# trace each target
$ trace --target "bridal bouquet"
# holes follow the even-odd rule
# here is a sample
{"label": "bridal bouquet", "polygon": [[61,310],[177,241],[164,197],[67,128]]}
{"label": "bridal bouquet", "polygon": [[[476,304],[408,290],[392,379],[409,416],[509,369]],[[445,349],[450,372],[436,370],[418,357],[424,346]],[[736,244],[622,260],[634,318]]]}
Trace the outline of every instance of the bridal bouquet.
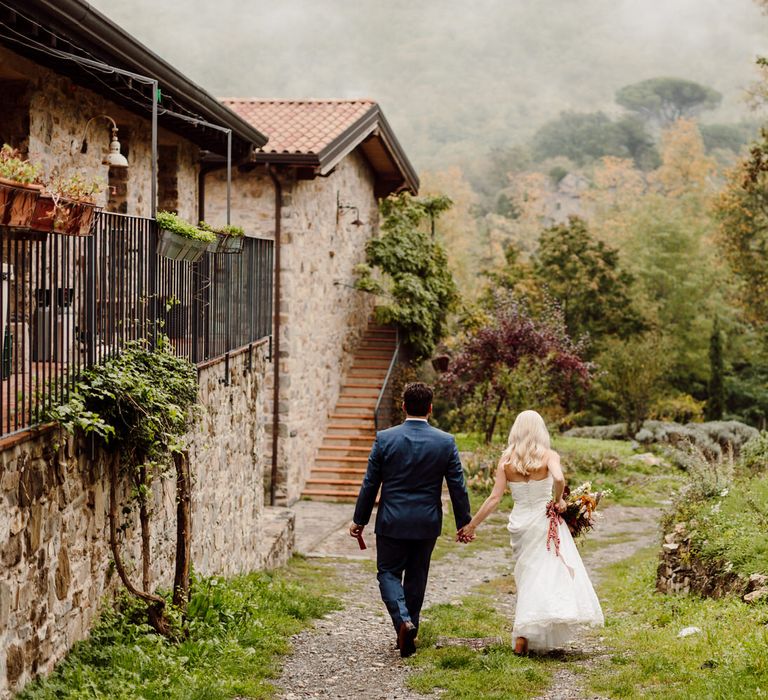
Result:
{"label": "bridal bouquet", "polygon": [[567,486],[564,496],[567,506],[565,511],[560,514],[562,518],[567,525],[574,539],[595,527],[597,517],[596,510],[602,498],[610,494],[609,490],[593,492],[591,482],[586,482],[571,491]]}

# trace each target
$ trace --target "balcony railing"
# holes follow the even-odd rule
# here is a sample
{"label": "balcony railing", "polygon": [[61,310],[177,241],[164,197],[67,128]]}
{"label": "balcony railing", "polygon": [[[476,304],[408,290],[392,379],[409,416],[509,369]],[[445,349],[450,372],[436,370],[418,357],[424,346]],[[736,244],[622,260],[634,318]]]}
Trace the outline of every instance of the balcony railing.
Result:
{"label": "balcony railing", "polygon": [[195,363],[203,363],[249,345],[271,334],[273,241],[247,237],[242,254],[207,254],[197,263],[173,261],[156,255],[157,232],[154,220],[109,213],[98,213],[93,237],[73,237],[51,234],[38,241],[26,231],[1,228],[2,284],[0,288],[0,309],[2,313],[2,335],[0,345],[0,436],[6,436],[42,422],[46,408],[65,400],[81,369],[119,353],[126,342],[151,338],[158,330],[169,336],[176,353]]}

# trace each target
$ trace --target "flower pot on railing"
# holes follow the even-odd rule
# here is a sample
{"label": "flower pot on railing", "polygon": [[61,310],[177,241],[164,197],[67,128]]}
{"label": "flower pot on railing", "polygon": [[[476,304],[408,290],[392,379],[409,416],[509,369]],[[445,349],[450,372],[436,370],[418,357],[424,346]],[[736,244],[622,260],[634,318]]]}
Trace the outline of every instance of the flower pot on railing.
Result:
{"label": "flower pot on railing", "polygon": [[92,235],[95,213],[98,208],[92,201],[71,199],[71,198],[43,193],[37,200],[30,226],[33,230],[44,233],[53,232],[64,235],[77,236],[85,236]]}
{"label": "flower pot on railing", "polygon": [[16,228],[29,228],[36,202],[42,190],[42,186],[38,185],[39,170],[38,166],[23,158],[20,152],[5,143],[0,150],[0,225]]}
{"label": "flower pot on railing", "polygon": [[41,185],[23,183],[0,177],[0,225],[12,227],[29,227],[34,213],[36,203],[42,190]]}
{"label": "flower pot on railing", "polygon": [[157,254],[173,260],[180,261],[195,262],[201,258],[208,249],[211,244],[209,243],[190,238],[166,229],[160,228],[158,234],[158,243]]}
{"label": "flower pot on railing", "polygon": [[216,240],[209,245],[207,252],[214,254],[220,253],[233,254],[241,253],[243,249],[244,239],[244,230],[240,227],[228,225],[220,227],[214,227],[201,220],[199,224],[200,229],[216,235]]}
{"label": "flower pot on railing", "polygon": [[210,246],[217,243],[215,234],[202,230],[182,220],[175,214],[168,212],[157,212],[157,221],[159,229],[158,234],[158,243],[157,254],[170,259],[179,261],[196,262],[209,250]]}

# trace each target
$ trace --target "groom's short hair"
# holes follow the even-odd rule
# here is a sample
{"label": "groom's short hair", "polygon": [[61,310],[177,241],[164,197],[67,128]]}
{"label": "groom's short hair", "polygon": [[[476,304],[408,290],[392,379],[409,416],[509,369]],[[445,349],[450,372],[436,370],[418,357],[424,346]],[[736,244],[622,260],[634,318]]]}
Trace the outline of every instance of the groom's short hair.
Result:
{"label": "groom's short hair", "polygon": [[406,413],[415,416],[426,416],[429,412],[433,397],[433,391],[427,384],[420,382],[407,383],[403,392],[403,401]]}

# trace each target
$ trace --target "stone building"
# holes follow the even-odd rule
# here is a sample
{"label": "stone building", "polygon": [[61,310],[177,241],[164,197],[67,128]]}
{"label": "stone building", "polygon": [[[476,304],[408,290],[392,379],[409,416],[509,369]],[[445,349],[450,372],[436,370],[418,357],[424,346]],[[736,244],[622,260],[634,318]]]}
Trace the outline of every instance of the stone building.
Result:
{"label": "stone building", "polygon": [[[373,297],[354,289],[354,267],[365,260],[365,243],[378,234],[378,200],[396,191],[417,192],[419,179],[377,103],[370,100],[272,100],[231,98],[222,102],[255,126],[269,134],[269,143],[255,153],[252,163],[240,165],[234,180],[233,219],[264,236],[273,234],[275,217],[279,218],[279,267],[276,271],[279,335],[274,341],[279,360],[277,411],[277,450],[272,452],[274,482],[269,489],[280,503],[291,503],[299,497],[309,474],[347,370],[373,310]],[[219,172],[205,179],[205,217],[213,223],[223,222],[223,175]]]}
{"label": "stone building", "polygon": [[[13,360],[9,371],[3,364],[0,393],[0,698],[6,698],[37,674],[48,672],[74,643],[85,636],[105,594],[117,587],[107,542],[109,489],[104,456],[62,435],[54,425],[40,426],[33,406],[34,386],[53,387],[62,370],[59,356],[36,357],[27,348],[44,344],[35,334],[42,313],[21,290],[32,287],[58,313],[67,317],[70,292],[78,305],[87,301],[83,286],[99,276],[99,263],[113,266],[112,287],[107,283],[93,293],[114,312],[116,296],[127,292],[113,283],[137,260],[147,267],[159,258],[150,249],[119,252],[149,237],[125,239],[126,231],[149,229],[152,214],[152,86],[112,68],[157,80],[161,96],[157,124],[158,161],[157,204],[196,222],[202,154],[226,154],[226,129],[231,130],[235,162],[246,160],[267,140],[262,133],[82,1],[11,0],[0,5],[0,143],[10,143],[42,166],[46,180],[78,172],[108,185],[97,203],[114,212],[110,225],[87,239],[99,241],[91,255],[88,241],[54,233],[32,241],[25,232],[0,226],[0,253],[5,277],[0,295],[5,333],[13,332]],[[191,469],[195,481],[192,506],[192,560],[199,573],[230,575],[276,563],[290,552],[290,514],[265,511],[262,474],[269,468],[267,439],[269,423],[262,409],[271,361],[269,346],[271,308],[260,309],[265,321],[243,347],[226,346],[219,354],[209,353],[199,367],[201,418],[189,435]],[[175,482],[163,481],[155,488],[153,525],[154,583],[167,586],[174,576],[171,561],[175,545]],[[60,332],[71,334],[66,361],[86,362],[85,344],[96,345],[95,332],[60,325]],[[116,120],[127,170],[110,169],[101,163],[111,135],[109,118]],[[162,269],[166,278],[190,279],[208,267],[168,261]],[[265,519],[268,515],[284,523],[271,549],[265,546]],[[259,285],[271,287],[272,271],[267,259],[261,261]],[[225,284],[235,264],[228,259],[216,273]],[[138,541],[133,535],[127,550],[128,559],[136,559]],[[56,279],[52,272],[66,269],[75,281]],[[47,260],[33,277],[29,260]],[[95,254],[98,266],[89,273],[84,270]]]}
{"label": "stone building", "polygon": [[[0,140],[20,149],[52,178],[78,172],[107,184],[97,203],[107,210],[90,246],[52,233],[43,274],[70,264],[76,304],[91,304],[94,318],[117,306],[126,289],[110,286],[137,261],[158,267],[153,247],[156,208],[173,210],[189,221],[225,222],[227,131],[232,139],[231,221],[244,227],[252,254],[246,266],[244,256],[208,255],[199,263],[165,262],[152,280],[182,280],[164,298],[184,294],[181,316],[174,319],[176,350],[198,364],[202,416],[189,435],[190,465],[195,483],[192,500],[192,560],[197,573],[229,575],[281,563],[292,549],[291,511],[265,506],[265,492],[270,502],[291,503],[300,495],[347,369],[371,314],[373,299],[353,289],[355,265],[364,260],[366,242],[378,234],[378,200],[394,191],[417,191],[418,178],[377,104],[367,100],[217,100],[82,0],[5,0],[0,6]],[[4,700],[37,674],[46,673],[88,630],[105,595],[116,589],[107,542],[109,481],[104,456],[61,434],[55,425],[42,425],[31,407],[40,359],[34,357],[35,294],[12,296],[0,286],[4,333],[12,327],[15,364],[9,375],[0,361],[0,699]],[[174,483],[162,481],[154,488],[153,581],[161,586],[170,583],[176,513]],[[33,288],[38,282],[19,261],[39,256],[43,245],[0,225],[3,273],[11,267],[19,289]],[[96,326],[67,327],[71,355],[84,363],[98,359]],[[110,119],[115,121],[128,169],[109,168],[101,162],[111,138]],[[68,300],[70,288],[58,282],[41,296]],[[94,285],[102,262],[115,269],[100,288]],[[52,350],[44,381],[63,368]],[[2,403],[19,391],[27,396],[22,404]],[[159,98],[156,131],[151,119],[153,98]],[[153,176],[153,132],[156,136],[156,180]],[[107,241],[112,258],[100,257]],[[248,332],[247,315],[259,320]],[[230,328],[228,309],[238,311]],[[136,228],[143,236],[127,237]]]}

